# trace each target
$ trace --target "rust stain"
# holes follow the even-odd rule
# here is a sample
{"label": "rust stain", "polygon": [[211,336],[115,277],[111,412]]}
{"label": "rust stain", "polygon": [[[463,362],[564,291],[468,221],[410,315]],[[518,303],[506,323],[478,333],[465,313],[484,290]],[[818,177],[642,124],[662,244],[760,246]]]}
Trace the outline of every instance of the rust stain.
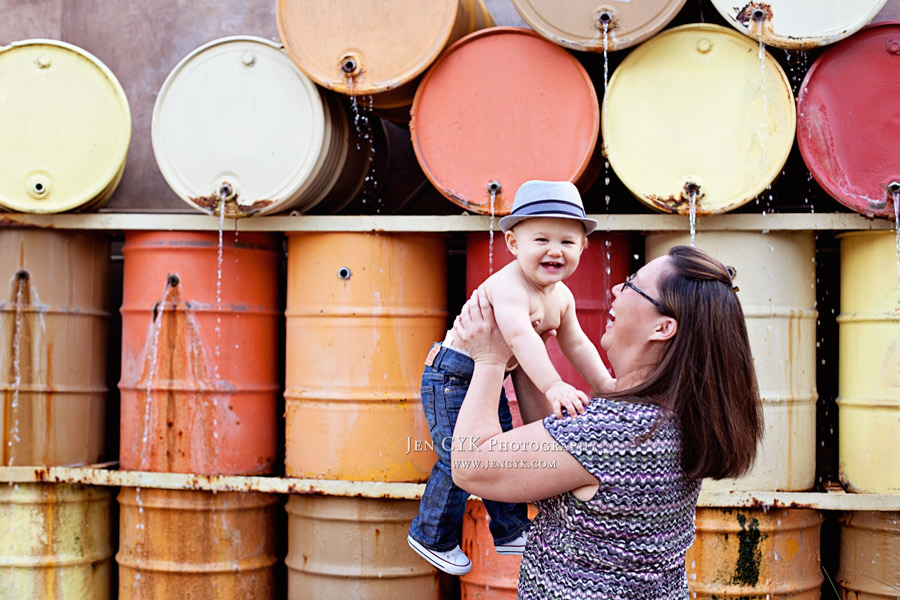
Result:
{"label": "rust stain", "polygon": [[773,18],[773,12],[770,4],[759,2],[750,2],[742,8],[734,7],[737,12],[735,19],[746,27],[751,21],[755,21],[754,13],[761,10],[763,14],[762,21],[771,21]]}
{"label": "rust stain", "polygon": [[762,558],[761,541],[767,537],[759,531],[759,522],[755,517],[748,520],[746,516],[740,513],[735,516],[742,530],[738,533],[739,546],[738,557],[733,576],[732,583],[740,585],[756,586],[759,580]]}
{"label": "rust stain", "polygon": [[[273,200],[258,200],[250,204],[238,204],[238,194],[236,194],[225,201],[225,216],[233,218],[247,217],[258,213],[273,203]],[[221,197],[214,195],[209,196],[195,197],[189,198],[189,200],[204,209],[215,215],[219,215],[219,208],[222,203]]]}

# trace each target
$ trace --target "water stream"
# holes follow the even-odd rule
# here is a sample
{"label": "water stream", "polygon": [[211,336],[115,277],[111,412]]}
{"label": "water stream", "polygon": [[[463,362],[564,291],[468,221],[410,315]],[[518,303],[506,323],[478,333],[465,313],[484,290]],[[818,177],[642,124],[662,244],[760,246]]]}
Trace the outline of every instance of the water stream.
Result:
{"label": "water stream", "polygon": [[494,237],[495,204],[497,191],[495,185],[489,185],[490,203],[489,239],[489,271],[488,276],[493,275],[493,259]]}
{"label": "water stream", "polygon": [[[900,311],[900,191],[892,191],[892,197],[894,210],[895,224],[896,246],[897,267],[898,275],[898,311]],[[900,321],[898,321],[898,326],[900,326]]]}
{"label": "water stream", "polygon": [[691,191],[689,195],[689,212],[690,234],[691,247],[695,247],[696,223],[696,200],[697,194],[695,191]]}
{"label": "water stream", "polygon": [[6,466],[14,466],[14,460],[15,444],[20,443],[19,428],[19,396],[22,378],[21,367],[21,355],[23,324],[23,307],[22,300],[29,276],[24,270],[16,273],[14,282],[15,292],[14,302],[15,306],[12,348],[12,391],[9,411],[12,424],[9,434]]}

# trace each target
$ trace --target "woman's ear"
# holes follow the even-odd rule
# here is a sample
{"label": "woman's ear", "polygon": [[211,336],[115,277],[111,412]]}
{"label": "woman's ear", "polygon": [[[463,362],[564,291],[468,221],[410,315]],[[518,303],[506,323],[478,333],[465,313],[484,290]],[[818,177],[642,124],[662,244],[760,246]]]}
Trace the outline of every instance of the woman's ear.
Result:
{"label": "woman's ear", "polygon": [[516,237],[513,231],[511,230],[505,232],[505,239],[507,247],[510,252],[513,256],[517,256],[517,252],[518,250]]}
{"label": "woman's ear", "polygon": [[658,341],[669,341],[677,332],[678,324],[674,318],[666,316],[661,316],[654,327],[650,339]]}

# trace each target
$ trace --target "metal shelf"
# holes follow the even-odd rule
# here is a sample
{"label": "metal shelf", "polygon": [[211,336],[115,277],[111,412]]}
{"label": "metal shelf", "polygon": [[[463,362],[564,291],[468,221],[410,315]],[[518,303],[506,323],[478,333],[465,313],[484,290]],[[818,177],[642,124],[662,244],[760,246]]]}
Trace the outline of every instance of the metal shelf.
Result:
{"label": "metal shelf", "polygon": [[[192,474],[128,471],[110,469],[115,463],[82,467],[0,467],[0,482],[12,485],[19,483],[59,483],[107,486],[223,492],[256,492],[280,494],[314,494],[355,497],[419,500],[426,484],[308,479],[268,476],[200,475]],[[836,484],[832,484],[827,492],[715,491],[701,491],[697,507],[742,508],[806,508],[819,510],[858,511],[900,511],[900,494],[858,494],[846,493]]]}
{"label": "metal shelf", "polygon": [[[454,232],[487,231],[491,225],[490,216],[462,214],[446,216],[419,215],[329,216],[266,216],[236,219],[226,218],[223,230],[230,232],[268,231],[273,232],[299,232],[303,231],[334,232]],[[211,215],[174,213],[109,213],[53,214],[0,213],[0,227],[29,227],[82,230],[216,231],[220,228],[220,218]],[[868,219],[855,213],[771,213],[767,214],[727,214],[697,217],[696,230],[783,231],[828,230],[890,230],[895,226],[891,221]],[[600,223],[597,231],[690,231],[688,216],[665,214],[592,214]]]}

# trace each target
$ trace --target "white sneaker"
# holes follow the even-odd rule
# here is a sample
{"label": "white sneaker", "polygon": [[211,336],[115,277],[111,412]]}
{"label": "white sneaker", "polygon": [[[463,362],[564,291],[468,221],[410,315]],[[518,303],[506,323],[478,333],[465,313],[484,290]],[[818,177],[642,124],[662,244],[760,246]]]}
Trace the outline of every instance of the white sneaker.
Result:
{"label": "white sneaker", "polygon": [[528,535],[526,530],[518,537],[505,544],[497,545],[495,547],[497,554],[504,555],[521,555],[524,551]]}
{"label": "white sneaker", "polygon": [[451,575],[465,575],[472,569],[472,563],[466,554],[461,551],[459,545],[448,551],[439,551],[431,550],[425,547],[408,535],[407,540],[411,548],[427,561],[439,569]]}

